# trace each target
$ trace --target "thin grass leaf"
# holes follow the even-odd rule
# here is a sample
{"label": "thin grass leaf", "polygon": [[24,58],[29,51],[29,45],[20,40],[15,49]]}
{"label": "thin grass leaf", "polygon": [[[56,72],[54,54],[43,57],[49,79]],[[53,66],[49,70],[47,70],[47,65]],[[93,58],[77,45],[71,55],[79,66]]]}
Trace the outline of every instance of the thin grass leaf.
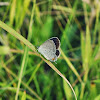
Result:
{"label": "thin grass leaf", "polygon": [[32,44],[22,36],[14,30],[1,21],[0,22],[0,27],[1,27],[14,36],[21,41],[35,52],[36,52],[35,46]]}
{"label": "thin grass leaf", "polygon": [[67,85],[64,79],[63,82],[63,86],[65,94],[67,100],[72,100],[72,92],[68,84]]}
{"label": "thin grass leaf", "polygon": [[26,100],[26,92],[24,90],[21,100]]}
{"label": "thin grass leaf", "polygon": [[[89,65],[89,63],[91,59],[92,48],[91,43],[91,39],[89,27],[87,24],[86,29],[86,46],[85,51],[86,49],[85,53],[86,57],[85,58],[85,63],[88,63]],[[88,67],[89,67],[90,66],[88,66]]]}
{"label": "thin grass leaf", "polygon": [[[30,88],[27,84],[22,81],[20,82],[22,83],[24,87],[28,89],[32,95],[36,96],[38,100],[42,100],[38,95],[37,93],[36,95],[36,92]],[[2,63],[2,67],[10,74],[16,79],[18,80],[18,76],[14,73],[8,68],[7,67],[4,63],[3,61],[1,62],[0,63],[1,65]],[[19,92],[20,94],[20,91]]]}
{"label": "thin grass leaf", "polygon": [[25,16],[25,15],[27,12],[29,5],[31,1],[32,0],[24,0],[24,2],[20,0],[18,0],[17,3],[16,16],[15,15],[16,23],[16,28],[19,29],[23,23]]}
{"label": "thin grass leaf", "polygon": [[69,66],[70,68],[74,73],[77,77],[80,82],[82,82],[82,80],[80,76],[70,61],[66,56],[62,50],[60,49],[62,55],[66,62]]}
{"label": "thin grass leaf", "polygon": [[81,33],[81,50],[82,60],[84,64],[85,56],[85,40],[84,33]]}
{"label": "thin grass leaf", "polygon": [[[27,67],[28,54],[29,49],[26,45],[25,50],[25,52],[24,53],[22,62],[21,66],[19,79],[18,84],[17,90],[16,93],[15,100],[19,99],[18,98],[18,95],[21,82],[23,74],[25,73],[26,65]],[[31,18],[29,28],[28,39],[30,42],[32,35],[32,26],[34,13],[35,7],[35,0],[34,1],[34,5],[33,6]]]}
{"label": "thin grass leaf", "polygon": [[100,12],[99,9],[100,11],[99,7],[99,3],[97,3],[96,10],[96,21],[94,30],[93,37],[93,44],[95,44],[96,40],[97,30],[98,32],[98,28],[99,24],[98,26],[99,23],[99,19],[100,21],[99,16],[100,16],[99,13]]}
{"label": "thin grass leaf", "polygon": [[98,80],[93,80],[94,83],[100,83],[100,79],[96,79]]}
{"label": "thin grass leaf", "polygon": [[11,8],[10,13],[10,24],[12,25],[14,20],[15,14],[16,4],[16,0],[12,0]]}
{"label": "thin grass leaf", "polygon": [[27,83],[28,86],[32,80],[35,76],[35,75],[43,61],[41,61],[36,67],[33,72]]}
{"label": "thin grass leaf", "polygon": [[[83,67],[85,71],[84,78],[83,77],[84,83],[81,84],[81,90],[80,99],[83,99],[83,97],[85,89],[85,84],[88,78],[88,73],[90,68],[91,56],[92,50],[91,43],[91,39],[89,27],[87,24],[86,29],[86,36],[85,43],[84,45],[84,41],[80,44],[82,44],[81,49],[83,49],[82,46],[86,48],[84,48],[85,50],[85,51],[81,53],[84,53],[83,60]],[[82,38],[83,41],[83,36]],[[80,35],[82,36],[84,35]]]}
{"label": "thin grass leaf", "polygon": [[94,100],[100,100],[100,94],[97,96],[96,96]]}

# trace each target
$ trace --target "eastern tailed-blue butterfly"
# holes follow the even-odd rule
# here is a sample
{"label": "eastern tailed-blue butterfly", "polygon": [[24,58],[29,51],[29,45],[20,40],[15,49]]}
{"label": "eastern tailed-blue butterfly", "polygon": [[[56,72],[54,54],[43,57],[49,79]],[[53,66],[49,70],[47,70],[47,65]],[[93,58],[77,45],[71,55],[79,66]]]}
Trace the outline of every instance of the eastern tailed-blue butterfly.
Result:
{"label": "eastern tailed-blue butterfly", "polygon": [[57,61],[57,59],[60,55],[59,46],[60,48],[60,41],[57,37],[53,37],[51,38],[46,41],[41,45],[40,46],[38,49],[38,53],[39,52],[48,60],[52,61],[53,62]]}

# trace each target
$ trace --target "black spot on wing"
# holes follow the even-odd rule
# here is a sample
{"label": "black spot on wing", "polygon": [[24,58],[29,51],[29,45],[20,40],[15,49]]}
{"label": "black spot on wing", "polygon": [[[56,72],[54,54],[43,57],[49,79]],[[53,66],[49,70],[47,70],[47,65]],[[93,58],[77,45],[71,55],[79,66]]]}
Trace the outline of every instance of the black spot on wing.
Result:
{"label": "black spot on wing", "polygon": [[53,40],[54,44],[55,42],[56,48],[57,49],[58,49],[60,45],[60,42],[58,38],[54,37],[49,40]]}
{"label": "black spot on wing", "polygon": [[60,51],[58,50],[56,50],[56,52],[57,58],[60,54]]}

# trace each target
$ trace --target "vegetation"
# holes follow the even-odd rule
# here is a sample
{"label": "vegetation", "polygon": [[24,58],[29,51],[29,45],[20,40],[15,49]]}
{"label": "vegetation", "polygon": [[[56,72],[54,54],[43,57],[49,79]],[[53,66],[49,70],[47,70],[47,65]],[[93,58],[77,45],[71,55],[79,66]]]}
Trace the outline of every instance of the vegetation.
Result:
{"label": "vegetation", "polygon": [[[33,99],[40,100],[76,100],[75,96],[76,94],[77,100],[100,100],[100,5],[100,0],[81,0],[83,1],[75,0],[42,0],[44,1],[38,0],[11,0],[7,2],[6,0],[2,0],[0,3],[0,100],[7,100],[5,99],[12,100],[35,100]],[[59,37],[61,44],[60,50],[61,54],[56,63],[48,61],[40,54],[38,53],[37,49],[43,42],[52,37]],[[70,83],[72,86],[71,88]],[[74,93],[75,90],[75,94]]]}

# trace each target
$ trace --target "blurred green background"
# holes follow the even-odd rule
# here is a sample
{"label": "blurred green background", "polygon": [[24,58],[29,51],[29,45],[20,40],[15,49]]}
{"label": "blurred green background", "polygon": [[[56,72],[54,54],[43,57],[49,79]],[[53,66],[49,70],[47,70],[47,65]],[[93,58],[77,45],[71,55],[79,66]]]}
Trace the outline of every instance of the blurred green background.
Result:
{"label": "blurred green background", "polygon": [[[36,48],[48,39],[55,36],[59,38],[61,43],[61,49],[64,54],[59,57],[55,64],[53,63],[56,67],[69,81],[72,85],[75,91],[78,100],[100,100],[100,1],[98,0],[35,0],[0,0],[0,20],[9,26],[31,42]],[[21,82],[18,96],[18,100],[76,100],[70,88],[66,82],[54,71],[38,56],[31,50],[26,47],[23,43],[9,33],[4,30],[5,29],[0,28],[0,100],[12,100],[16,99],[17,92],[19,79],[18,78],[20,74],[23,63],[23,58],[24,60],[24,69]],[[79,80],[75,72],[76,70],[79,75],[81,79]],[[72,66],[76,69],[74,71],[70,68]],[[27,49],[27,53],[23,51]],[[71,65],[67,64],[71,61]],[[33,33],[30,36],[29,33]],[[24,59],[25,55],[26,53],[26,58]],[[65,59],[68,58],[68,60]]]}

